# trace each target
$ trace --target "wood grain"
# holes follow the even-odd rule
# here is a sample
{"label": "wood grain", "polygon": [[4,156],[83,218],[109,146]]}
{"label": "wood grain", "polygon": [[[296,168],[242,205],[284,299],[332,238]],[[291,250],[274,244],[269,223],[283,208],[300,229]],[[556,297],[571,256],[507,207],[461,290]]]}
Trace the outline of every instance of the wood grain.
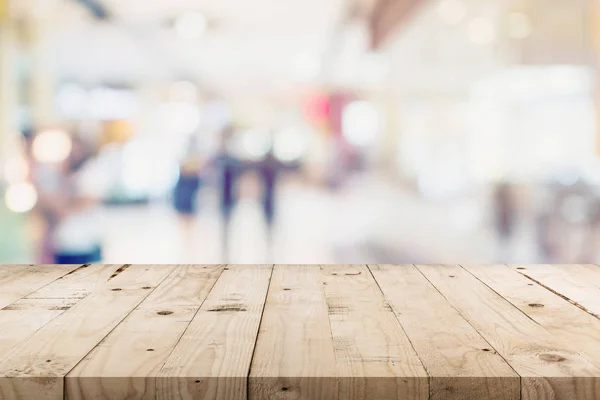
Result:
{"label": "wood grain", "polygon": [[446,266],[416,266],[424,275],[461,314],[493,347],[511,366],[521,377],[521,393],[523,399],[594,399],[600,396],[600,382],[598,378],[600,371],[587,360],[519,310],[464,269],[458,265]]}
{"label": "wood grain", "polygon": [[90,293],[92,289],[105,283],[110,275],[121,266],[99,265],[78,267],[36,291],[4,307],[0,312],[0,360],[12,348],[49,322],[66,311]]}
{"label": "wood grain", "polygon": [[83,265],[76,268],[50,284],[41,288],[27,297],[32,298],[48,299],[67,298],[84,298],[96,289],[102,286],[128,268],[129,265],[118,264],[112,265],[93,264],[91,265]]}
{"label": "wood grain", "polygon": [[524,313],[552,333],[573,350],[577,351],[597,367],[600,369],[600,320],[541,286],[528,279],[507,266],[470,266],[465,268],[471,273]]}
{"label": "wood grain", "polygon": [[600,289],[588,275],[579,275],[572,273],[569,266],[547,265],[516,265],[511,267],[518,272],[542,285],[548,289],[556,293],[560,293],[561,296],[578,305],[596,316],[600,316]]}
{"label": "wood grain", "polygon": [[323,266],[321,270],[325,297],[328,309],[330,327],[337,364],[336,368],[339,380],[338,398],[343,399],[365,400],[370,398],[385,399],[392,398],[413,399],[429,399],[428,375],[410,342],[374,279],[366,266]]}
{"label": "wood grain", "polygon": [[515,372],[494,349],[445,299],[413,265],[370,265],[372,273],[411,341],[431,378],[430,399],[465,399],[515,400],[520,398],[520,378]]}
{"label": "wood grain", "polygon": [[574,264],[572,265],[553,265],[554,267],[567,272],[578,279],[588,282],[600,288],[600,266],[593,264]]}
{"label": "wood grain", "polygon": [[68,374],[66,380],[66,389],[69,400],[102,399],[120,400],[125,399],[156,399],[155,378],[192,319],[206,298],[224,267],[194,265],[196,266],[180,266],[155,290]]}
{"label": "wood grain", "polygon": [[249,393],[249,400],[309,399],[320,399],[329,400],[338,398],[338,383],[335,352],[328,313],[328,307],[323,287],[323,278],[320,266],[289,266],[277,265],[274,269],[250,372]]}
{"label": "wood grain", "polygon": [[0,364],[0,398],[8,400],[17,399],[62,399],[64,390],[64,376],[135,308],[151,291],[142,287],[155,287],[176,267],[172,266],[151,266],[137,265],[131,267],[109,282],[99,290],[81,301],[70,309],[68,313],[64,313],[45,325],[10,351]]}
{"label": "wood grain", "polygon": [[381,400],[412,399],[453,400],[488,399],[492,400],[600,399],[600,271],[596,265],[520,265],[516,266],[402,265],[236,265],[124,265],[46,266],[18,265],[0,267],[0,376],[0,400],[27,399],[56,400],[136,399]]}
{"label": "wood grain", "polygon": [[263,309],[272,272],[272,266],[229,266],[226,267],[207,298],[157,375],[156,381],[157,399],[246,399],[248,373]]}
{"label": "wood grain", "polygon": [[28,265],[8,266],[0,265],[0,269],[5,272],[0,275],[0,309],[1,309],[14,302],[52,282],[79,267],[75,265],[50,265],[39,267]]}

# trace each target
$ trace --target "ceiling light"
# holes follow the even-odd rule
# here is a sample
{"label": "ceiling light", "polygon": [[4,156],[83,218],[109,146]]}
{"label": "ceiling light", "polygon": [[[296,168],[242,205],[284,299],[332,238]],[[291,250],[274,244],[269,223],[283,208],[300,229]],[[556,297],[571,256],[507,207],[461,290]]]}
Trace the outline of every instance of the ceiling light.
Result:
{"label": "ceiling light", "polygon": [[438,12],[441,18],[446,24],[451,25],[457,25],[461,23],[464,19],[466,15],[466,8],[463,2],[459,0],[444,0],[439,4]]}
{"label": "ceiling light", "polygon": [[471,21],[469,25],[469,38],[473,43],[482,45],[491,43],[495,41],[496,37],[496,31],[491,21],[487,19],[483,18],[476,18]]}
{"label": "ceiling light", "polygon": [[203,36],[206,30],[207,26],[207,20],[202,14],[195,12],[191,13],[188,13],[181,16],[176,20],[175,27],[176,32],[179,37],[183,39],[198,39]]}

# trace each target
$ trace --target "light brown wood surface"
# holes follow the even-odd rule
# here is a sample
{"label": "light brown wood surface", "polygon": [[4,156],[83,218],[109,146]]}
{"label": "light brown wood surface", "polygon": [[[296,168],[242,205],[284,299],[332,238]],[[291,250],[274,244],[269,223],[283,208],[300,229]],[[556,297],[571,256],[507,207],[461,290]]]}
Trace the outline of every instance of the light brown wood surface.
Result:
{"label": "light brown wood surface", "polygon": [[521,377],[521,399],[560,399],[579,398],[594,399],[600,397],[600,370],[575,351],[571,350],[571,346],[553,335],[471,274],[460,266],[445,266],[421,265],[417,267],[440,292],[468,321],[516,371]]}
{"label": "light brown wood surface", "polygon": [[454,399],[486,398],[491,400],[520,399],[520,380],[517,374],[493,348],[413,265],[374,265],[370,267],[386,298],[419,355],[431,378],[430,385],[431,399],[447,399],[452,392]]}
{"label": "light brown wood surface", "polygon": [[0,400],[27,399],[106,399],[345,400],[433,399],[437,400],[600,399],[600,267],[595,265],[231,265],[38,265],[0,266]]}

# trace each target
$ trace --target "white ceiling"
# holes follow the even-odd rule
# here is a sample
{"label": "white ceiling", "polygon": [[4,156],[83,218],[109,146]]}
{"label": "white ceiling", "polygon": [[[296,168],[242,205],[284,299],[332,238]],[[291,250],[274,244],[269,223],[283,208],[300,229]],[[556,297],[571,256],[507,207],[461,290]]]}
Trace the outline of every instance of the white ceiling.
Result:
{"label": "white ceiling", "polygon": [[[577,65],[585,64],[588,49],[589,35],[586,11],[590,0],[522,0],[518,1],[496,0],[460,0],[465,7],[465,15],[460,23],[452,26],[444,24],[439,11],[443,0],[433,0],[423,4],[407,23],[395,32],[393,39],[387,42],[387,51],[392,55],[393,73],[390,85],[399,97],[420,95],[424,97],[441,95],[460,96],[467,94],[474,83],[494,75],[511,66],[523,64],[542,65],[572,64]],[[513,40],[506,36],[505,16],[513,12],[524,13],[530,18],[533,30],[531,36],[522,40]],[[486,18],[495,26],[497,39],[491,44],[476,44],[469,39],[469,23],[476,18]]]}
{"label": "white ceiling", "polygon": [[[103,0],[116,17],[112,22],[93,21],[78,5],[74,4],[59,12],[60,22],[54,26],[49,48],[56,69],[63,76],[85,82],[111,81],[128,82],[142,82],[174,79],[181,77],[196,79],[223,90],[245,87],[249,84],[266,90],[294,80],[294,62],[300,56],[322,55],[327,52],[349,0],[254,0],[250,1],[228,0]],[[200,11],[209,20],[209,28],[204,37],[198,40],[180,39],[172,27],[173,20],[182,13]]]}
{"label": "white ceiling", "polygon": [[[22,9],[39,10],[42,3],[47,10],[55,6],[54,27],[48,35],[51,59],[61,76],[89,83],[106,82],[152,83],[177,79],[194,79],[224,94],[268,93],[296,83],[295,66],[299,57],[324,56],[327,63],[325,77],[329,85],[347,75],[346,82],[351,81],[354,73],[367,69],[355,60],[366,44],[365,26],[346,24],[344,34],[340,35],[342,22],[353,0],[102,0],[116,17],[112,22],[95,22],[86,10],[72,0],[18,0]],[[543,24],[550,16],[547,5],[550,0],[525,0],[521,2],[508,2],[504,0],[462,0],[467,8],[466,21],[459,26],[449,27],[443,24],[438,13],[440,0],[431,0],[422,4],[418,11],[395,35],[386,49],[391,56],[392,73],[394,90],[439,90],[461,88],[505,63],[514,55],[514,43],[507,47],[502,43],[489,46],[479,46],[469,42],[467,32],[468,20],[477,17],[496,19],[502,13],[515,8],[518,3],[528,5],[518,7],[532,16],[536,31],[531,42],[535,48],[557,53],[558,43],[564,43],[564,49],[575,49],[577,43],[583,43],[576,28],[586,26],[582,17],[564,18],[565,15],[576,16],[573,11],[561,9],[553,23]],[[209,28],[205,36],[198,40],[185,40],[178,38],[172,26],[173,19],[186,12],[201,12],[209,20]],[[588,0],[572,0],[567,3],[573,10],[582,8]],[[357,0],[368,10],[374,0]],[[551,0],[555,9],[565,0]],[[563,31],[569,33],[563,40],[556,35]],[[565,60],[573,59],[574,55],[565,53]],[[530,46],[527,53],[536,54]]]}

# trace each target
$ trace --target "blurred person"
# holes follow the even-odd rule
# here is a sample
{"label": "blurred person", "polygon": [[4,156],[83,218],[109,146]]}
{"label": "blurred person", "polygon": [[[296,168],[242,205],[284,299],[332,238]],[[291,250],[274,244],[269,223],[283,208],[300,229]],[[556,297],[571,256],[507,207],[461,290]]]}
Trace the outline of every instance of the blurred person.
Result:
{"label": "blurred person", "polygon": [[36,188],[38,195],[38,201],[33,211],[35,216],[39,218],[41,232],[40,233],[40,243],[38,249],[37,262],[43,264],[50,264],[54,263],[54,252],[52,244],[52,235],[58,223],[58,211],[53,205],[57,200],[60,190],[60,181],[62,174],[60,165],[50,164],[38,164],[33,155],[32,147],[34,135],[34,129],[27,130],[27,134],[23,133],[25,141],[25,155],[28,166],[29,179]]}
{"label": "blurred person", "polygon": [[509,245],[509,242],[514,232],[514,228],[516,223],[516,211],[515,200],[510,185],[505,182],[501,182],[495,189],[494,195],[496,222],[496,230],[498,237],[500,248],[500,261],[507,262],[506,257],[506,251]]}
{"label": "blurred person", "polygon": [[225,263],[229,256],[229,235],[231,218],[233,210],[237,202],[236,183],[241,167],[241,163],[231,152],[229,148],[230,141],[235,131],[232,126],[227,126],[222,133],[220,144],[217,153],[210,163],[211,168],[216,169],[219,181],[220,193],[220,212],[222,221],[223,255]]}
{"label": "blurred person", "polygon": [[271,148],[262,161],[258,165],[260,179],[261,179],[263,187],[262,205],[266,223],[267,224],[268,242],[270,247],[272,247],[272,233],[276,209],[275,200],[279,171],[282,165],[276,158],[272,146]]}
{"label": "blurred person", "polygon": [[196,206],[197,194],[201,185],[200,171],[201,173],[201,157],[197,143],[197,139],[193,136],[188,142],[185,155],[180,165],[179,174],[179,178],[175,186],[173,196],[174,206],[181,218],[184,229],[189,235],[197,211]]}
{"label": "blurred person", "polygon": [[40,194],[40,207],[46,220],[46,239],[44,245],[47,249],[51,249],[53,263],[60,264],[84,264],[102,261],[102,218],[99,213],[99,206],[102,198],[106,191],[108,183],[99,160],[78,136],[72,136],[72,150],[65,162],[50,164],[41,164],[36,167],[35,182]]}

